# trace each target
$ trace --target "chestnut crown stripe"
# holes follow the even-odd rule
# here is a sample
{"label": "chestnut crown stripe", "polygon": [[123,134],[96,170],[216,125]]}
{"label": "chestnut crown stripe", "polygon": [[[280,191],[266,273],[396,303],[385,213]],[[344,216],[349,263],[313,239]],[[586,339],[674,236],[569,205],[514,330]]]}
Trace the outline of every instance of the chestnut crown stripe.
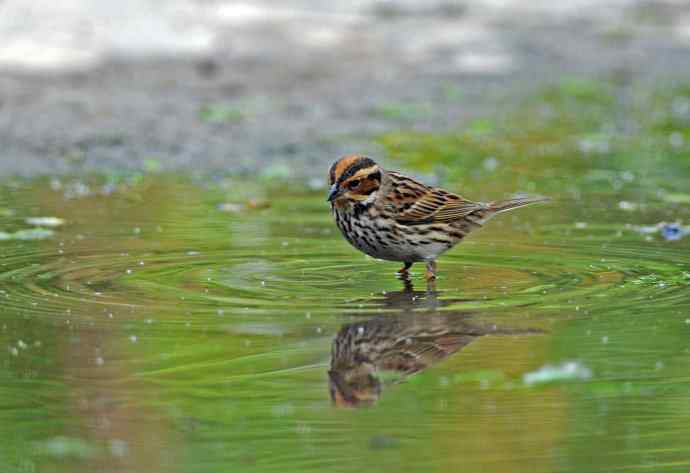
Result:
{"label": "chestnut crown stripe", "polygon": [[[353,157],[348,163],[343,160],[336,163],[331,167],[330,174],[331,182],[340,184],[348,179],[352,177],[360,171],[369,168],[373,168],[377,166],[375,162],[369,158],[363,157]],[[338,164],[347,164],[347,167],[341,172],[339,176],[336,176],[338,165]]]}

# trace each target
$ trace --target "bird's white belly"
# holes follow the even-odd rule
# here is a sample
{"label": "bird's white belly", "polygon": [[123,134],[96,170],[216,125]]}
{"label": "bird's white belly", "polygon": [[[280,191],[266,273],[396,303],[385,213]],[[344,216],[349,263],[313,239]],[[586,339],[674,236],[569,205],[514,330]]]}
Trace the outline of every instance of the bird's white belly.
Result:
{"label": "bird's white belly", "polygon": [[[431,261],[452,247],[452,244],[431,241],[425,237],[402,232],[397,229],[387,232],[378,229],[377,224],[369,217],[364,215],[360,216],[358,223],[354,226],[349,219],[342,215],[336,217],[336,221],[342,233],[352,246],[375,258],[394,261],[414,262]],[[396,224],[390,224],[388,228]]]}

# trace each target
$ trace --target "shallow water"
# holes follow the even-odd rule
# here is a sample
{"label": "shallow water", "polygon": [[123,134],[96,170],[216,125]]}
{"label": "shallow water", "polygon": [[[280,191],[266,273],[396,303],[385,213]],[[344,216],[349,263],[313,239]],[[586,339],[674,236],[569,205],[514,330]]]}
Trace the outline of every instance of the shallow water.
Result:
{"label": "shallow water", "polygon": [[[7,182],[0,190],[0,230],[11,236],[0,242],[0,472],[147,471],[362,471],[374,465],[378,471],[568,472],[630,470],[687,471],[690,467],[690,388],[687,369],[690,358],[690,236],[672,241],[647,226],[686,212],[687,204],[655,204],[633,211],[619,207],[616,192],[600,193],[575,201],[562,200],[504,215],[440,259],[437,286],[426,288],[420,266],[407,283],[394,277],[398,264],[378,262],[353,251],[337,232],[324,201],[324,190],[222,181],[208,184],[157,175],[114,185],[48,180]],[[406,369],[372,371],[330,359],[332,339],[344,340],[348,329],[361,335],[376,332],[378,344],[397,338],[422,350],[424,363]],[[358,371],[365,379],[331,399],[332,371],[340,372],[340,389]],[[25,221],[31,217],[58,217],[37,227]],[[440,326],[447,336],[424,337]],[[26,239],[16,239],[17,232],[34,229]]]}

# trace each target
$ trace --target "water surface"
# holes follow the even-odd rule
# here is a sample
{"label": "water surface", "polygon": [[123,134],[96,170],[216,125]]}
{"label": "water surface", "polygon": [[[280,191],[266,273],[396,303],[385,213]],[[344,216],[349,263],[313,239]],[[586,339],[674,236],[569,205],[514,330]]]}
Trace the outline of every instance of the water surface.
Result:
{"label": "water surface", "polygon": [[[389,471],[445,470],[496,471],[605,471],[665,465],[665,471],[687,470],[690,409],[687,371],[690,343],[688,238],[668,242],[659,234],[636,231],[629,223],[658,220],[653,211],[640,215],[617,209],[592,211],[600,221],[570,222],[568,204],[560,202],[502,216],[440,260],[440,277],[435,288],[427,288],[419,267],[408,283],[393,277],[398,265],[373,260],[353,251],[337,233],[320,192],[291,192],[264,186],[247,187],[255,202],[235,192],[236,182],[207,185],[166,177],[149,177],[140,182],[71,195],[69,181],[59,186],[42,181],[9,183],[1,193],[2,225],[9,234],[37,227],[25,223],[28,217],[55,216],[65,221],[36,239],[0,241],[1,354],[0,424],[2,471],[323,471],[359,471],[374,462]],[[377,389],[363,408],[338,407],[329,394],[330,344],[343,327],[383,325],[386,334],[431,322],[457,328],[468,339],[444,344],[450,351],[418,369],[376,372]]]}
{"label": "water surface", "polygon": [[653,103],[664,113],[618,114],[605,124],[597,114],[611,97],[586,84],[570,83],[554,97],[547,96],[519,133],[505,133],[491,123],[478,122],[459,135],[390,135],[381,140],[402,167],[437,173],[443,183],[474,198],[490,200],[519,189],[553,196],[553,203],[504,214],[440,259],[436,287],[427,287],[417,266],[408,282],[394,277],[398,264],[375,261],[351,249],[337,232],[325,202],[325,188],[312,190],[302,182],[275,183],[232,178],[202,181],[162,175],[5,181],[0,187],[0,472],[52,472],[383,471],[476,471],[493,472],[688,471],[690,423],[690,290],[688,163],[690,92]]}

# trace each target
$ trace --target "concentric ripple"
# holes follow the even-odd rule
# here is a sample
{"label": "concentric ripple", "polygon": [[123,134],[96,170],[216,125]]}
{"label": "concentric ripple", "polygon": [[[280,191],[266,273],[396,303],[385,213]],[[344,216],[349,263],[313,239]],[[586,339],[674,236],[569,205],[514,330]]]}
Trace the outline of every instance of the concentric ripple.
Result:
{"label": "concentric ripple", "polygon": [[[524,440],[561,445],[572,427],[564,413],[581,408],[579,419],[607,420],[610,412],[629,409],[610,421],[638,419],[639,409],[670,409],[665,422],[647,426],[664,442],[688,422],[673,421],[680,400],[688,398],[687,366],[690,269],[687,240],[669,242],[638,233],[627,223],[547,225],[564,211],[548,208],[491,224],[439,260],[439,279],[427,286],[421,265],[414,266],[409,281],[396,278],[397,264],[372,260],[349,247],[336,230],[319,195],[280,195],[267,210],[240,205],[217,207],[228,195],[194,185],[165,182],[130,192],[65,201],[32,183],[18,194],[24,201],[0,222],[9,235],[30,228],[25,216],[54,216],[65,221],[47,239],[0,241],[0,342],[7,349],[0,357],[0,425],[19,425],[21,419],[32,418],[33,426],[4,436],[39,452],[23,454],[32,460],[62,449],[83,462],[148,454],[150,441],[159,442],[158,450],[182,465],[189,450],[194,458],[212,458],[208,471],[243,470],[280,449],[293,469],[306,472],[314,462],[344,464],[353,455],[391,452],[395,459],[413,439],[474,439],[491,446],[498,437],[497,456],[507,447],[524,452]],[[330,346],[342,328],[370,320],[413,321],[418,317],[434,320],[460,320],[463,326],[507,327],[530,336],[486,336],[405,382],[383,382],[389,392],[369,412],[334,412],[329,393]],[[523,384],[525,374],[540,374],[574,366],[579,378],[544,388]],[[364,445],[342,452],[353,439],[363,439]],[[449,443],[446,454],[451,458],[457,448]],[[198,460],[187,470],[200,471]]]}
{"label": "concentric ripple", "polygon": [[[172,314],[246,311],[269,314],[299,308],[313,312],[326,312],[341,308],[364,310],[379,307],[380,296],[403,285],[394,278],[396,264],[376,261],[351,250],[333,230],[327,213],[300,227],[281,232],[281,212],[230,216],[217,212],[212,219],[207,218],[193,230],[198,239],[190,244],[190,222],[165,222],[166,233],[123,235],[118,224],[112,237],[100,227],[89,233],[87,223],[61,229],[52,241],[3,243],[3,272],[0,276],[0,293],[7,308],[36,317],[61,317],[122,309],[165,310]],[[618,225],[578,233],[558,226],[544,229],[545,237],[536,239],[523,236],[520,241],[492,240],[488,230],[440,259],[440,277],[435,286],[440,298],[463,302],[463,307],[479,309],[537,305],[550,309],[576,307],[588,304],[627,305],[653,298],[658,302],[676,297],[689,280],[684,248],[648,242]],[[421,276],[422,264],[413,269],[412,283],[422,290],[426,285]],[[160,227],[160,222],[154,220],[140,223],[147,228]]]}

